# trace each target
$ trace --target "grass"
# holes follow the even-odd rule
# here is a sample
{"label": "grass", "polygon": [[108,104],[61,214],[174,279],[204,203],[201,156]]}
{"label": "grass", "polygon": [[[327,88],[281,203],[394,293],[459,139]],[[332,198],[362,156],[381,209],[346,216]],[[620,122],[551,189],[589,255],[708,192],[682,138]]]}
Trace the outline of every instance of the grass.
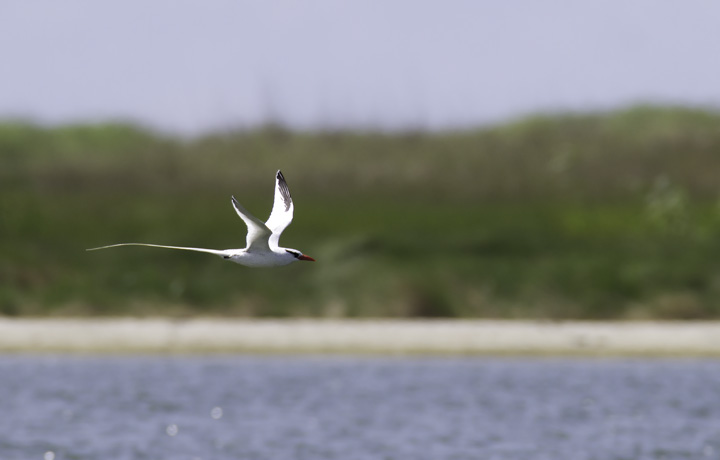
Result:
{"label": "grass", "polygon": [[[275,126],[254,131],[221,133],[191,140],[176,139],[124,125],[96,125],[49,128],[10,122],[0,125],[0,311],[4,315],[198,315],[358,317],[474,317],[572,319],[645,318],[718,318],[720,287],[720,153],[720,114],[683,108],[639,107],[612,113],[538,116],[487,129],[442,133],[294,133]],[[228,203],[231,193],[262,219],[270,212],[273,172],[280,167],[286,174],[298,212],[280,242],[319,259],[317,263],[300,263],[277,269],[247,269],[208,255],[147,248],[122,248],[86,253],[84,248],[128,241],[220,248],[244,247],[245,228]]]}

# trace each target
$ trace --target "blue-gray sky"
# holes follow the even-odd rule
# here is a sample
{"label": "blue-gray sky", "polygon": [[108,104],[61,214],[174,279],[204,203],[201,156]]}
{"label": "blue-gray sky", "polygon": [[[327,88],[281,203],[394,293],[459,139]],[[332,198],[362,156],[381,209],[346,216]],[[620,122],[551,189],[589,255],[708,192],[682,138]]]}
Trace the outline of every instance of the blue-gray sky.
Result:
{"label": "blue-gray sky", "polygon": [[607,109],[641,102],[720,106],[720,2],[660,0],[510,0],[500,1],[466,0],[344,0],[151,0],[5,0],[0,3],[0,118],[19,117],[50,123],[123,119],[189,135],[220,128],[253,126],[271,119],[299,128],[347,127],[370,128],[456,128],[496,122],[541,111]]}

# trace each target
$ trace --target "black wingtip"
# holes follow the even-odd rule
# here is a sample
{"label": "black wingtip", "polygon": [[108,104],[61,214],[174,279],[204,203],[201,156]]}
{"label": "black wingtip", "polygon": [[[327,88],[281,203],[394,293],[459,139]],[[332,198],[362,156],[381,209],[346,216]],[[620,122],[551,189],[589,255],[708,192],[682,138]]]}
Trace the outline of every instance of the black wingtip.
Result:
{"label": "black wingtip", "polygon": [[285,181],[285,179],[281,171],[282,170],[278,170],[276,174],[276,179]]}

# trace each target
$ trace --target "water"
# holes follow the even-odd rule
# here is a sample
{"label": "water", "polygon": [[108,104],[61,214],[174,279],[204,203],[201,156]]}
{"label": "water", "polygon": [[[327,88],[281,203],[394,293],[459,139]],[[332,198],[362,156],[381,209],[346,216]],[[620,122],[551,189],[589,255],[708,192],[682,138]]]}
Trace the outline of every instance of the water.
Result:
{"label": "water", "polygon": [[720,459],[720,362],[709,360],[594,360],[554,359],[294,357],[260,356],[158,356],[132,357],[84,356],[0,356],[0,460],[126,459],[312,459],[365,460],[388,459],[431,460],[446,459],[575,459]]}

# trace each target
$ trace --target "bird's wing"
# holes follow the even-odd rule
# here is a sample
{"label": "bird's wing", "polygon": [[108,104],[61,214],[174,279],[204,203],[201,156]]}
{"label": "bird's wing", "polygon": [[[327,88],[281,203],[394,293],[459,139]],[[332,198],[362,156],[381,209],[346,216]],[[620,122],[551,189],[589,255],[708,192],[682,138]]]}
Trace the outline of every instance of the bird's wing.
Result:
{"label": "bird's wing", "polygon": [[257,251],[269,251],[268,240],[272,233],[265,224],[247,211],[233,196],[232,199],[232,205],[237,213],[245,223],[248,229],[246,240],[246,250],[250,252]]}
{"label": "bird's wing", "polygon": [[87,251],[91,251],[108,248],[123,246],[144,246],[153,247],[174,249],[192,251],[208,253],[223,256],[229,255],[229,252],[224,250],[218,250],[201,248],[187,247],[182,247],[161,245],[141,243],[121,243],[111,245],[87,249]]}
{"label": "bird's wing", "polygon": [[274,204],[270,216],[264,225],[273,233],[270,237],[270,245],[276,247],[279,245],[279,237],[284,230],[292,221],[293,217],[294,207],[288,186],[282,173],[279,169],[276,174],[276,183],[274,195]]}

